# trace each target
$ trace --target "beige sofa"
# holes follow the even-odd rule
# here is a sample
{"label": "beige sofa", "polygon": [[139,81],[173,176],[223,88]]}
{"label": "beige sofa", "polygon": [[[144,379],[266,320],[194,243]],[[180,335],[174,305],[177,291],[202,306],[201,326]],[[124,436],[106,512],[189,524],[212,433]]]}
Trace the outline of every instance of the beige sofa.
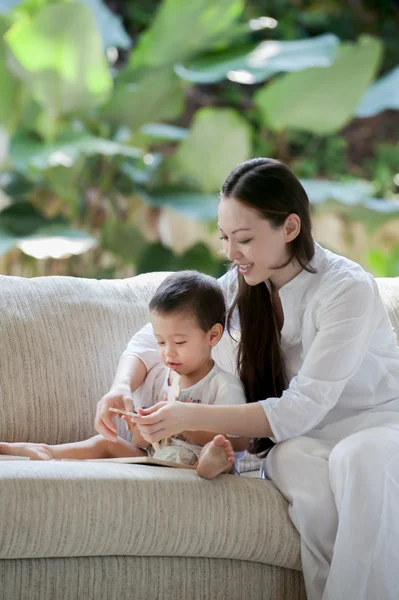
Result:
{"label": "beige sofa", "polygon": [[[93,463],[1,461],[0,469],[0,600],[297,600],[305,598],[300,562],[298,536],[289,519],[286,502],[270,483],[255,477],[225,475],[212,482],[202,480],[190,471],[141,466]],[[31,279],[0,277],[0,439],[40,441],[55,443],[82,439],[95,433],[93,427],[96,402],[109,389],[119,358],[130,336],[148,320],[147,302],[164,275],[157,273],[119,281],[102,281],[55,277]],[[380,286],[394,325],[399,326],[399,280],[380,280]],[[234,346],[226,335],[214,356],[225,367],[234,369]]]}

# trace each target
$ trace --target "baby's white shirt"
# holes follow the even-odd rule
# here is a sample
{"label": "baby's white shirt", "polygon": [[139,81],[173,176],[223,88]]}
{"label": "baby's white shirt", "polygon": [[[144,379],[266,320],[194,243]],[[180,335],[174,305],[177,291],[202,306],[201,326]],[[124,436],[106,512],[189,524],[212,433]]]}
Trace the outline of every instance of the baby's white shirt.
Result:
{"label": "baby's white shirt", "polygon": [[[187,388],[181,390],[177,400],[183,402],[191,402],[199,404],[230,405],[246,404],[244,388],[238,376],[226,370],[215,363],[207,375],[195,384]],[[142,385],[133,395],[133,399],[135,408],[148,408],[159,402],[164,400],[168,393],[170,369],[162,364],[158,363],[149,370],[145,380]],[[181,436],[174,436],[172,442],[191,449],[197,456],[203,447],[197,444],[193,444]]]}

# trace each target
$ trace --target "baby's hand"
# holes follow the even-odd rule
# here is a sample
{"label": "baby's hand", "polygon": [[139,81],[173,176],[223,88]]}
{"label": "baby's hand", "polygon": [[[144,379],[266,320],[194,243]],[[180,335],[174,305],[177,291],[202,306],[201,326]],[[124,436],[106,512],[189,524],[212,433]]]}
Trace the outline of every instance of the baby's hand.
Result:
{"label": "baby's hand", "polygon": [[122,410],[133,411],[133,400],[132,393],[129,386],[121,385],[111,389],[98,403],[95,421],[95,427],[97,431],[107,439],[117,439],[117,428],[113,420],[114,414],[108,409],[113,408]]}

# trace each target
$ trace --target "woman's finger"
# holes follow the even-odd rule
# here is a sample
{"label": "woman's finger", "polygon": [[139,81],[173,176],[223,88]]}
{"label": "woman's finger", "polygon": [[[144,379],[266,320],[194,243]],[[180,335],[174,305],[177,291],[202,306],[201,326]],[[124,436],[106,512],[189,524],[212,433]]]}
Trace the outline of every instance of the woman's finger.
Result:
{"label": "woman's finger", "polygon": [[136,423],[142,425],[153,425],[157,423],[159,423],[164,419],[164,415],[160,412],[157,411],[152,414],[144,415],[138,415],[138,416],[134,418]]}
{"label": "woman's finger", "polygon": [[137,423],[137,425],[140,431],[141,431],[146,435],[154,433],[160,430],[160,429],[164,430],[165,428],[162,421],[160,421],[154,424],[143,425],[139,423]]}
{"label": "woman's finger", "polygon": [[162,408],[168,404],[167,402],[160,402],[148,408],[139,408],[138,411],[139,415],[147,415],[152,414],[159,411]]}

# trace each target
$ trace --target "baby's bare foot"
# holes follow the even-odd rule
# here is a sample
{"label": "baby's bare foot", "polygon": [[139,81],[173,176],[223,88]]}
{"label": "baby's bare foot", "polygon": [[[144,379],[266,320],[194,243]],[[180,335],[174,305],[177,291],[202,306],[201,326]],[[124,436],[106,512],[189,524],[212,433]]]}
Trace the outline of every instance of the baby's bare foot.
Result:
{"label": "baby's bare foot", "polygon": [[44,444],[26,443],[12,443],[0,442],[0,454],[5,455],[24,456],[28,457],[32,460],[52,460],[53,458],[49,447]]}
{"label": "baby's bare foot", "polygon": [[223,435],[217,435],[204,449],[200,456],[197,468],[197,474],[204,478],[211,479],[224,472],[230,471],[235,459],[234,451],[230,441],[226,439]]}

